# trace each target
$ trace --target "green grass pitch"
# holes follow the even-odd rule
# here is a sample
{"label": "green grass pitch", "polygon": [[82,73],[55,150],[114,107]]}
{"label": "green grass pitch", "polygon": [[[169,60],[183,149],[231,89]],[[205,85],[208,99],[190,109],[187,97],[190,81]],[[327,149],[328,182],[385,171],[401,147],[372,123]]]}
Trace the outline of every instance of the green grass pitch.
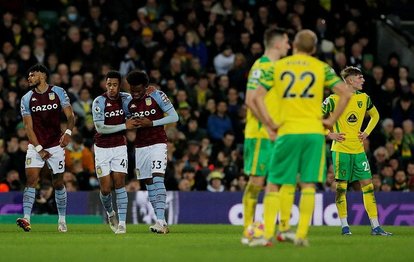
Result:
{"label": "green grass pitch", "polygon": [[8,262],[15,261],[69,261],[73,262],[82,261],[150,261],[211,261],[215,262],[232,261],[281,261],[285,262],[294,261],[366,261],[370,262],[385,261],[397,262],[402,261],[414,261],[414,227],[408,227],[384,226],[386,230],[395,234],[391,237],[370,236],[370,226],[351,226],[353,236],[340,236],[340,227],[331,227],[323,226],[311,228],[309,240],[311,246],[307,248],[296,247],[289,243],[278,243],[271,247],[261,247],[251,248],[240,244],[240,240],[242,228],[238,226],[222,225],[174,225],[170,227],[171,233],[167,235],[159,235],[149,232],[147,225],[128,225],[126,235],[114,235],[107,225],[68,225],[68,233],[57,233],[57,225],[45,224],[33,224],[31,233],[24,232],[15,225],[3,224],[0,227],[0,260]]}

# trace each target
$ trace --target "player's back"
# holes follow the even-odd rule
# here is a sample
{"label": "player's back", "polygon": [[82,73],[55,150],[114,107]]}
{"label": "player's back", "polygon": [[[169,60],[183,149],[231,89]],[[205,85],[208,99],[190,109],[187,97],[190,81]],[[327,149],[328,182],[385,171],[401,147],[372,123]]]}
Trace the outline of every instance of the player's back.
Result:
{"label": "player's back", "polygon": [[[247,85],[247,90],[257,90],[260,84],[265,87],[268,91],[273,81],[273,68],[274,64],[267,56],[263,56],[256,60],[251,69],[249,73]],[[258,119],[254,115],[248,107],[246,117],[245,138],[268,138],[268,134]]]}
{"label": "player's back", "polygon": [[276,123],[281,124],[278,135],[290,134],[323,134],[322,117],[322,112],[320,108],[323,99],[324,87],[326,86],[332,88],[340,80],[330,66],[323,62],[313,57],[307,55],[297,54],[282,59],[276,62],[274,68],[274,84],[269,93],[267,103],[272,111],[278,110],[277,117],[273,116]]}

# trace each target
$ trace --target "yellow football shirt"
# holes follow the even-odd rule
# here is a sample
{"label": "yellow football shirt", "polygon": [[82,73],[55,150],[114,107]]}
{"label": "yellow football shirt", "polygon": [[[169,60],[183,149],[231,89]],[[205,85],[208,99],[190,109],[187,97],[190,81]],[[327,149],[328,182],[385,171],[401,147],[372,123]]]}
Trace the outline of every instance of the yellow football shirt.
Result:
{"label": "yellow football shirt", "polygon": [[[352,95],[350,100],[342,115],[338,119],[334,126],[334,133],[345,133],[345,140],[341,142],[333,141],[331,149],[332,151],[355,154],[364,152],[363,143],[359,140],[358,135],[363,123],[367,111],[371,110],[374,106],[370,98],[367,94],[357,91]],[[326,98],[322,105],[322,112],[325,114],[332,113],[339,98],[337,95],[333,94]]]}
{"label": "yellow football shirt", "polygon": [[[250,90],[255,90],[261,85],[267,89],[273,84],[273,67],[274,63],[266,56],[262,56],[262,57],[256,60],[251,69],[248,76],[247,89]],[[245,138],[268,138],[268,134],[266,130],[263,126],[261,122],[257,119],[248,107],[247,111],[245,131]]]}
{"label": "yellow football shirt", "polygon": [[290,134],[324,134],[324,129],[322,123],[322,110],[319,108],[323,100],[324,87],[333,88],[341,80],[329,65],[311,56],[301,54],[297,54],[282,59],[274,63],[274,67],[273,84],[268,93],[265,99],[266,104],[272,118],[280,127],[278,131],[279,136]]}

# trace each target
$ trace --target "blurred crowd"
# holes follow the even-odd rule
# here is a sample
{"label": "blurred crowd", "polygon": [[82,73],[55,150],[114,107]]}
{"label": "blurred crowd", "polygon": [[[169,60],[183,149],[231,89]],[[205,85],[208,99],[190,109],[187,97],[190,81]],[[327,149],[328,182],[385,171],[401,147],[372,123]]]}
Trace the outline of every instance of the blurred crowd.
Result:
{"label": "blurred crowd", "polygon": [[[375,1],[261,0],[184,0],[176,1],[158,0],[124,1],[97,0],[23,1],[1,1],[0,42],[0,192],[22,190],[25,183],[24,163],[28,142],[20,113],[20,99],[28,90],[26,71],[34,63],[44,63],[50,70],[49,84],[62,86],[68,92],[76,117],[76,124],[71,143],[66,150],[66,169],[64,180],[68,191],[99,189],[94,168],[93,143],[94,127],[91,110],[91,103],[95,97],[105,92],[105,75],[110,69],[119,70],[124,77],[132,69],[145,70],[156,85],[169,96],[180,116],[179,123],[165,127],[168,137],[168,165],[166,173],[166,190],[195,191],[243,191],[248,178],[243,172],[243,145],[246,110],[244,99],[247,76],[252,63],[263,54],[263,32],[270,27],[287,28],[291,37],[299,30],[306,28],[314,30],[319,38],[317,56],[331,65],[338,73],[346,66],[357,66],[363,70],[366,80],[364,88],[380,112],[381,120],[374,132],[365,142],[365,149],[370,159],[375,191],[414,191],[414,104],[414,81],[409,76],[408,66],[401,64],[397,52],[391,53],[386,64],[377,63],[378,54],[383,50],[376,50],[376,36],[375,19],[378,12]],[[135,178],[134,155],[135,132],[128,131],[129,167],[127,188],[129,192],[140,190],[142,186]],[[333,171],[330,164],[326,183],[318,188],[322,191],[334,191]],[[42,181],[42,193],[47,196],[50,188],[49,181]],[[125,82],[122,89],[128,91]]]}

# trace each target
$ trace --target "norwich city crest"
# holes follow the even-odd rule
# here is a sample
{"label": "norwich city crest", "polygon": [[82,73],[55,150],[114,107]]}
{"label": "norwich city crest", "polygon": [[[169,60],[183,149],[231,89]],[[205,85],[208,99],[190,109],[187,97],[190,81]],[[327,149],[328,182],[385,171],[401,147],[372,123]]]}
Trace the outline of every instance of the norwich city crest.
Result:
{"label": "norwich city crest", "polygon": [[359,108],[362,108],[363,102],[361,101],[357,101],[357,104]]}

